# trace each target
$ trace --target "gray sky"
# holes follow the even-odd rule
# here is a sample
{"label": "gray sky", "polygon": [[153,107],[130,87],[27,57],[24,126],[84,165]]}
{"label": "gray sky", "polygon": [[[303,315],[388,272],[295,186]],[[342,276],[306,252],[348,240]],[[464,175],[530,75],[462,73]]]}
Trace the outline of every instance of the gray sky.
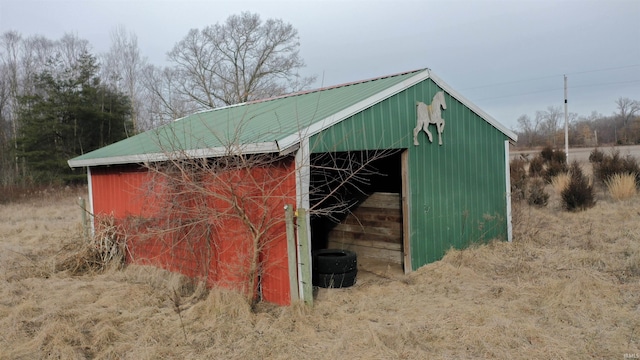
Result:
{"label": "gray sky", "polygon": [[113,0],[0,0],[0,32],[15,30],[25,36],[38,34],[57,40],[65,33],[70,32],[91,42],[95,54],[107,51],[110,45],[110,32],[119,25],[136,34],[142,54],[153,64],[166,65],[166,53],[191,29],[222,22],[230,15],[248,11],[260,14],[264,18],[281,18],[299,30],[302,56],[307,64],[301,75],[318,75],[316,87],[332,85],[427,67],[459,92],[509,128],[514,128],[518,117],[524,113],[534,117],[535,111],[563,105],[563,73],[569,77],[569,111],[588,116],[593,110],[608,116],[616,110],[615,99],[625,97],[640,100],[640,0],[567,1],[557,0],[508,1],[466,0],[434,1],[243,1]]}

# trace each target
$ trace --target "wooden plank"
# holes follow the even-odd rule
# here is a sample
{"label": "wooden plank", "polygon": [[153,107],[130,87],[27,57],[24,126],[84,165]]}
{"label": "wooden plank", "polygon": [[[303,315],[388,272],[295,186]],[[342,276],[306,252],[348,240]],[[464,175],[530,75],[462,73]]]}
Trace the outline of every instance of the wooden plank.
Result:
{"label": "wooden plank", "polygon": [[339,248],[354,251],[360,257],[374,258],[398,264],[402,264],[402,252],[397,250],[392,250],[375,248],[366,246],[362,246],[355,244],[347,244],[331,243],[330,241],[329,246],[333,248]]}
{"label": "wooden plank", "polygon": [[384,242],[395,243],[402,243],[402,238],[400,237],[393,238],[385,235],[371,234],[367,234],[359,232],[356,233],[352,232],[346,232],[338,230],[334,230],[329,233],[328,239],[330,240],[335,238],[340,239],[367,240],[371,240]]}
{"label": "wooden plank", "polygon": [[344,239],[334,238],[328,241],[332,243],[344,245],[356,245],[365,247],[369,247],[388,250],[398,251],[402,251],[402,244],[398,243],[391,243],[379,241],[371,240],[366,240]]}
{"label": "wooden plank", "polygon": [[356,215],[349,215],[340,223],[344,224],[355,225],[360,225],[366,227],[370,226],[375,227],[385,227],[396,230],[402,231],[401,218],[399,215],[394,221],[391,217],[385,219],[373,218],[367,216],[363,216],[360,212]]}
{"label": "wooden plank", "polygon": [[371,226],[363,227],[359,225],[341,224],[343,223],[337,225],[334,229],[338,231],[379,235],[383,235],[392,238],[401,238],[402,232],[398,229],[394,229],[382,227],[375,227]]}
{"label": "wooden plank", "polygon": [[394,193],[374,193],[366,199],[363,203],[359,205],[359,208],[366,208],[401,209],[401,203],[400,194]]}

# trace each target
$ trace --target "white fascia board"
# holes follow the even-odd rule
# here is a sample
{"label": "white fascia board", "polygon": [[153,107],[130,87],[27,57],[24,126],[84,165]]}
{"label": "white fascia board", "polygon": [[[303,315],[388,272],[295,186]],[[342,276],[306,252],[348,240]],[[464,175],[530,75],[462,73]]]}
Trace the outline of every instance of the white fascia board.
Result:
{"label": "white fascia board", "polygon": [[251,154],[280,152],[276,142],[251,143],[234,147],[219,147],[189,150],[163,153],[156,153],[129,155],[103,158],[80,160],[69,160],[68,163],[71,168],[85,167],[105,165],[156,162],[174,159],[201,158],[219,157],[237,154]]}
{"label": "white fascia board", "polygon": [[512,131],[507,128],[491,116],[482,110],[474,104],[452,88],[446,83],[438,77],[431,72],[430,77],[436,84],[444,90],[450,95],[459,101],[497,129],[504,133],[507,136],[514,142],[517,142],[517,135]]}
{"label": "white fascia board", "polygon": [[305,128],[301,129],[296,133],[287,136],[278,142],[283,150],[299,143],[302,139],[310,137],[344,120],[349,117],[386,99],[424,80],[429,78],[430,74],[428,69],[427,69],[397,84],[371,96],[363,100],[329,116],[321,120],[316,122]]}
{"label": "white fascia board", "polygon": [[505,188],[506,196],[506,200],[507,234],[507,238],[508,242],[512,242],[513,238],[512,210],[511,204],[511,200],[512,194],[511,194],[510,171],[510,140],[505,140],[505,166],[506,190]]}

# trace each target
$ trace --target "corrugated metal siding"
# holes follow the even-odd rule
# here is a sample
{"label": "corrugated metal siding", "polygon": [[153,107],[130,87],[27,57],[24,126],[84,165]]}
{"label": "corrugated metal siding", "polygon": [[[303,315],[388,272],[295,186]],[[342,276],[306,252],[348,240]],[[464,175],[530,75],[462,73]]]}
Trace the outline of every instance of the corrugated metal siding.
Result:
{"label": "corrugated metal siding", "polygon": [[131,214],[138,215],[142,213],[143,206],[145,202],[141,195],[141,190],[144,184],[148,179],[148,174],[146,170],[136,166],[120,166],[116,167],[100,167],[91,169],[92,192],[92,198],[94,213],[98,215],[112,215],[117,218],[123,218]]}
{"label": "corrugated metal siding", "polygon": [[438,145],[438,136],[434,124],[430,128],[434,142],[430,143],[424,131],[418,135],[420,146],[413,146],[413,129],[416,124],[416,102],[421,101],[430,104],[435,93],[441,89],[430,80],[426,80],[312,137],[310,147],[313,152],[370,150],[389,148],[407,148],[409,152],[409,192],[411,255],[413,269],[441,258],[450,247],[460,248],[474,241],[483,241],[496,237],[506,237],[506,209],[504,147],[506,136],[455,99],[445,93],[447,108],[441,115],[445,120],[442,146]]}
{"label": "corrugated metal siding", "polygon": [[[217,285],[248,292],[247,285],[252,247],[247,227],[237,218],[227,217],[220,221],[213,221],[209,224],[193,224],[183,213],[168,217],[157,210],[169,207],[174,198],[165,197],[161,182],[155,186],[153,193],[146,192],[153,176],[148,171],[134,167],[117,166],[106,168],[92,168],[92,181],[94,208],[97,217],[113,214],[122,225],[129,228],[129,261],[140,264],[150,264],[193,277],[205,278],[210,286]],[[245,207],[249,215],[256,224],[263,218],[266,222],[263,249],[260,255],[262,266],[261,273],[261,285],[263,300],[284,305],[290,302],[287,244],[284,217],[284,204],[295,204],[295,165],[292,157],[282,161],[278,166],[252,169],[250,176],[239,171],[227,173],[228,181],[232,182],[248,201],[257,201],[253,204],[246,203]],[[207,204],[223,211],[229,208],[229,203],[210,198],[204,200]],[[145,236],[145,230],[180,225],[180,230],[164,232],[153,232],[151,236]],[[213,183],[211,191],[221,191]],[[194,200],[192,206],[201,206]]]}

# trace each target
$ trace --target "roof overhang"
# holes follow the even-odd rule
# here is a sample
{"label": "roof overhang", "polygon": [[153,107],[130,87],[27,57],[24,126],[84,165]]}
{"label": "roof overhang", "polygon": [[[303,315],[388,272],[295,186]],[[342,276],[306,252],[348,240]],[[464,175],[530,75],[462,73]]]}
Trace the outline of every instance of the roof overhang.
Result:
{"label": "roof overhang", "polygon": [[276,152],[286,154],[285,150],[281,152],[277,142],[267,142],[241,145],[229,147],[218,147],[158,153],[139,154],[133,155],[77,160],[68,160],[68,164],[72,168],[111,165],[143,163],[159,162],[163,161],[194,158],[207,158],[238,155],[243,154],[275,153]]}

